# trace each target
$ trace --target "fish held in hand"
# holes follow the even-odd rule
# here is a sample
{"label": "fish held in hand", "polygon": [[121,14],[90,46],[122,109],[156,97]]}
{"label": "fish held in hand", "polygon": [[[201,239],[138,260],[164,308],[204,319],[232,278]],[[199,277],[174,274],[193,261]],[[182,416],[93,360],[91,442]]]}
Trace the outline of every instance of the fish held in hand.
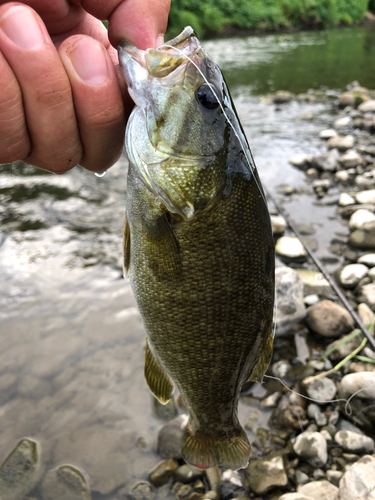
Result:
{"label": "fish held in hand", "polygon": [[238,401],[242,385],[248,380],[261,381],[271,358],[273,338],[272,330],[274,298],[274,246],[268,209],[254,162],[221,71],[204,50],[192,29],[188,27],[177,37],[156,49],[140,50],[124,41],[119,45],[119,60],[130,94],[136,105],[128,122],[125,141],[129,164],[124,240],[125,250],[124,261],[148,336],[145,360],[145,377],[152,392],[163,404],[169,400],[176,385],[189,412],[182,453],[187,462],[203,469],[218,465],[233,469],[245,468],[249,460],[250,444],[237,416]]}

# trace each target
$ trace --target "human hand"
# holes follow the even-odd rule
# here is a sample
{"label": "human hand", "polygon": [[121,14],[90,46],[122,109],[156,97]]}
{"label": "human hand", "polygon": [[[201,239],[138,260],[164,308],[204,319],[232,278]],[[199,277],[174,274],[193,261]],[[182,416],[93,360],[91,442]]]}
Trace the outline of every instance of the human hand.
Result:
{"label": "human hand", "polygon": [[[40,168],[59,174],[65,173],[78,164],[91,171],[102,172],[114,164],[121,154],[126,120],[132,108],[132,103],[126,91],[125,84],[117,68],[118,62],[115,48],[120,40],[125,39],[142,49],[159,45],[166,28],[170,0],[26,0],[22,2],[8,2],[0,0],[0,163],[9,163],[21,159]],[[108,19],[108,32],[100,21]]]}

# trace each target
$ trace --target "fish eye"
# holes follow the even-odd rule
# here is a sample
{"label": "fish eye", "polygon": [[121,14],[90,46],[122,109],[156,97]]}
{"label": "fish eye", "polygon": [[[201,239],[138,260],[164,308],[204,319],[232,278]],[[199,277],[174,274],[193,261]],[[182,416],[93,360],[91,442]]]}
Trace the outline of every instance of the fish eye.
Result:
{"label": "fish eye", "polygon": [[198,87],[195,93],[196,98],[199,103],[204,107],[207,109],[211,110],[216,109],[219,105],[219,103],[214,94],[209,84],[204,83]]}

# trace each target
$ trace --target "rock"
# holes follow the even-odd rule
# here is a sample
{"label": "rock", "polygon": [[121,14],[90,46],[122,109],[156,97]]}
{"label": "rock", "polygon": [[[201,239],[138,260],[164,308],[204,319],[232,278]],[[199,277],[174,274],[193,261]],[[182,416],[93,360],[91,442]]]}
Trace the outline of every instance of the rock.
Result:
{"label": "rock", "polygon": [[131,488],[130,492],[130,496],[135,500],[153,500],[155,496],[155,492],[151,484],[146,481],[139,481]]}
{"label": "rock", "polygon": [[278,500],[315,500],[311,497],[309,497],[301,493],[295,492],[291,493],[288,493],[281,496]]}
{"label": "rock", "polygon": [[303,459],[308,462],[311,466],[316,467],[321,467],[325,465],[327,461],[328,457],[327,450],[327,443],[323,436],[318,432],[303,432],[294,440],[293,448],[296,454]]}
{"label": "rock", "polygon": [[273,234],[282,234],[285,230],[287,225],[285,219],[281,216],[279,216],[271,215],[271,221]]}
{"label": "rock", "polygon": [[309,307],[306,317],[306,323],[311,330],[316,333],[326,337],[338,337],[350,331],[354,326],[354,322],[351,316],[346,309],[328,300],[324,300]]}
{"label": "rock", "polygon": [[372,190],[367,190],[356,193],[355,196],[357,203],[362,204],[375,204],[375,189],[370,189]]}
{"label": "rock", "polygon": [[273,102],[276,104],[284,104],[289,102],[293,100],[294,96],[291,92],[282,90],[278,90],[280,91],[277,91],[275,97],[274,95]]}
{"label": "rock", "polygon": [[289,161],[290,164],[302,170],[306,170],[309,168],[311,160],[309,156],[303,154],[299,154],[292,157]]}
{"label": "rock", "polygon": [[275,273],[277,297],[277,332],[280,334],[286,333],[290,328],[293,323],[301,321],[305,315],[305,309],[303,297],[303,284],[301,279],[295,270],[285,266],[276,268]]}
{"label": "rock", "polygon": [[297,237],[284,236],[279,238],[276,244],[275,250],[278,255],[287,259],[292,260],[305,260],[307,254],[305,249],[302,244]]}
{"label": "rock", "polygon": [[[327,425],[327,417],[321,412],[320,407],[316,404],[310,404],[307,409],[307,414],[310,419],[314,419],[315,420],[318,427],[322,427],[326,425]],[[323,399],[321,396],[319,399]]]}
{"label": "rock", "polygon": [[346,127],[351,124],[352,120],[350,116],[344,116],[346,117],[342,117],[335,120],[334,125],[337,128],[341,128]]}
{"label": "rock", "polygon": [[210,490],[203,494],[202,499],[203,500],[218,500],[219,498],[219,496],[217,492],[212,490]]}
{"label": "rock", "polygon": [[338,135],[335,129],[325,129],[319,133],[319,137],[322,139],[327,140]]}
{"label": "rock", "polygon": [[[334,382],[330,379],[325,377],[315,380],[314,380],[306,385],[306,389],[309,397],[313,399],[322,404],[329,401],[333,400],[336,394],[336,386]],[[320,424],[317,422],[318,426]],[[325,423],[321,425],[326,425]]]}
{"label": "rock", "polygon": [[362,454],[363,453],[372,453],[374,450],[374,441],[369,436],[361,435],[355,432],[347,430],[341,430],[336,433],[334,438],[337,444],[341,446],[345,451],[349,452]]}
{"label": "rock", "polygon": [[360,373],[352,373],[344,376],[341,381],[341,388],[346,396],[350,396],[357,392],[356,397],[360,398],[371,399],[375,399],[375,372],[362,372]]}
{"label": "rock", "polygon": [[375,500],[375,457],[367,455],[359,460],[349,468],[349,469],[343,476],[340,482],[339,490],[340,492],[340,500]]}
{"label": "rock", "polygon": [[25,497],[34,487],[39,480],[42,474],[41,461],[41,452],[39,442],[26,438],[21,440],[10,454],[0,466],[0,488],[1,500],[18,500]]}
{"label": "rock", "polygon": [[352,149],[354,146],[355,141],[354,136],[350,135],[342,136],[338,135],[338,136],[330,138],[327,143],[327,148],[330,149],[334,149],[345,150]]}
{"label": "rock", "polygon": [[305,295],[304,300],[305,306],[309,307],[314,304],[318,302],[320,300],[318,295],[316,294]]}
{"label": "rock", "polygon": [[169,480],[174,474],[178,468],[178,462],[173,459],[167,459],[162,461],[151,471],[149,475],[149,479],[152,484],[157,487],[166,484]]}
{"label": "rock", "polygon": [[343,92],[339,97],[338,101],[338,105],[340,108],[344,108],[348,106],[354,107],[356,103],[356,99],[353,93],[349,92]]}
{"label": "rock", "polygon": [[342,471],[332,470],[327,470],[326,474],[328,481],[329,481],[333,484],[338,487],[339,485],[340,480],[343,475],[343,473]]}
{"label": "rock", "polygon": [[278,361],[272,365],[272,372],[275,377],[284,378],[285,378],[292,368],[290,363],[286,360],[282,360]]}
{"label": "rock", "polygon": [[367,222],[375,220],[375,215],[371,212],[367,210],[363,209],[359,209],[353,213],[349,221],[349,227],[352,231],[353,230],[360,228]]}
{"label": "rock", "polygon": [[326,480],[321,481],[314,481],[298,487],[298,492],[310,497],[314,500],[339,500],[339,489],[328,481]]}
{"label": "rock", "polygon": [[356,230],[350,235],[349,240],[349,244],[355,248],[370,249],[375,249],[375,221],[370,221],[363,224],[361,228]]}
{"label": "rock", "polygon": [[375,113],[375,100],[368,100],[370,101],[364,102],[358,106],[358,110],[364,113],[370,112]]}
{"label": "rock", "polygon": [[351,149],[345,152],[339,159],[340,163],[344,168],[348,169],[357,167],[357,166],[362,164],[362,159],[361,155],[355,150]]}
{"label": "rock", "polygon": [[236,497],[242,496],[241,493],[245,494],[244,488],[241,475],[237,471],[233,471],[228,469],[224,471],[221,478],[220,489],[220,498],[223,500],[231,500]]}
{"label": "rock", "polygon": [[345,206],[354,205],[355,203],[355,199],[351,196],[346,193],[341,193],[340,196],[339,201],[339,205],[344,207]]}
{"label": "rock", "polygon": [[280,456],[275,456],[262,460],[255,460],[251,461],[245,471],[246,480],[252,490],[257,494],[262,494],[273,488],[288,485],[288,479],[285,471],[283,458]]}
{"label": "rock", "polygon": [[42,496],[43,500],[91,500],[91,495],[87,480],[84,473],[75,467],[70,465],[62,465],[49,471],[44,478],[42,485]]}
{"label": "rock", "polygon": [[331,286],[322,273],[315,271],[307,269],[296,269],[296,271],[302,280],[304,287],[304,295],[316,294],[321,295],[328,295],[332,293]]}
{"label": "rock", "polygon": [[176,470],[175,477],[176,481],[179,481],[185,484],[190,483],[195,481],[203,476],[203,472],[197,468],[192,466],[188,464],[185,464],[181,466]]}
{"label": "rock", "polygon": [[[338,149],[334,148],[329,152],[312,158],[311,163],[313,167],[319,170],[328,171],[332,171],[336,170],[339,162],[340,157]],[[334,139],[335,137],[331,139],[330,140]]]}
{"label": "rock", "polygon": [[182,458],[181,451],[183,436],[185,427],[188,419],[187,415],[183,414],[167,422],[160,430],[158,436],[158,441],[157,448],[159,453],[163,458],[167,458],[178,459]]}
{"label": "rock", "polygon": [[375,283],[371,283],[363,286],[361,288],[359,300],[362,302],[366,303],[372,310],[375,310]]}
{"label": "rock", "polygon": [[356,205],[351,205],[344,207],[340,207],[338,210],[339,214],[344,218],[349,219],[354,212],[360,209],[365,209],[370,211],[374,213],[375,211],[375,205],[369,204],[354,204]]}
{"label": "rock", "polygon": [[339,281],[342,287],[348,289],[353,289],[368,273],[368,268],[363,264],[349,264],[342,269],[339,274]]}
{"label": "rock", "polygon": [[[192,486],[188,484],[183,484],[185,485],[181,485],[177,490],[175,494],[178,499],[183,500],[188,499],[193,491],[193,490]],[[177,484],[181,484],[176,482],[174,485],[175,487]]]}
{"label": "rock", "polygon": [[265,408],[273,408],[277,407],[278,403],[282,397],[282,393],[278,391],[277,391],[272,394],[260,402],[260,407]]}
{"label": "rock", "polygon": [[297,485],[305,484],[309,482],[310,480],[308,475],[303,472],[299,470],[296,470],[295,475],[295,481]]}
{"label": "rock", "polygon": [[346,182],[349,180],[349,176],[350,177],[348,172],[344,170],[340,170],[335,173],[335,178],[342,182]]}
{"label": "rock", "polygon": [[373,269],[370,269],[368,273],[368,277],[370,278],[372,282],[375,282],[375,268],[371,268]]}

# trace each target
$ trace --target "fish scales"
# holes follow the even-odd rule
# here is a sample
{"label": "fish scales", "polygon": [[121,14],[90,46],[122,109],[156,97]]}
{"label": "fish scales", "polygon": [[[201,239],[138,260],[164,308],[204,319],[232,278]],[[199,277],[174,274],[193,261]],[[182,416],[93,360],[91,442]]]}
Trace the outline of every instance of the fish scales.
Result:
{"label": "fish scales", "polygon": [[[146,378],[152,391],[164,403],[170,398],[174,384],[178,389],[189,412],[183,451],[184,458],[191,464],[204,468],[220,465],[235,469],[246,466],[250,450],[246,435],[238,421],[237,408],[241,386],[250,378],[260,381],[269,363],[272,350],[272,318],[274,298],[274,246],[269,216],[256,170],[250,175],[242,171],[228,175],[229,146],[218,141],[218,153],[209,166],[195,165],[179,167],[178,155],[169,158],[169,168],[151,165],[141,167],[136,154],[130,154],[126,208],[127,218],[125,233],[125,260],[134,293],[147,331]],[[175,196],[175,200],[193,200],[193,209],[171,211],[165,202],[165,195],[158,196],[150,185],[156,178],[158,183],[173,184],[168,196]],[[230,137],[226,123],[223,130],[215,132],[225,136],[224,143]],[[152,180],[146,179],[138,172],[145,167]]]}

